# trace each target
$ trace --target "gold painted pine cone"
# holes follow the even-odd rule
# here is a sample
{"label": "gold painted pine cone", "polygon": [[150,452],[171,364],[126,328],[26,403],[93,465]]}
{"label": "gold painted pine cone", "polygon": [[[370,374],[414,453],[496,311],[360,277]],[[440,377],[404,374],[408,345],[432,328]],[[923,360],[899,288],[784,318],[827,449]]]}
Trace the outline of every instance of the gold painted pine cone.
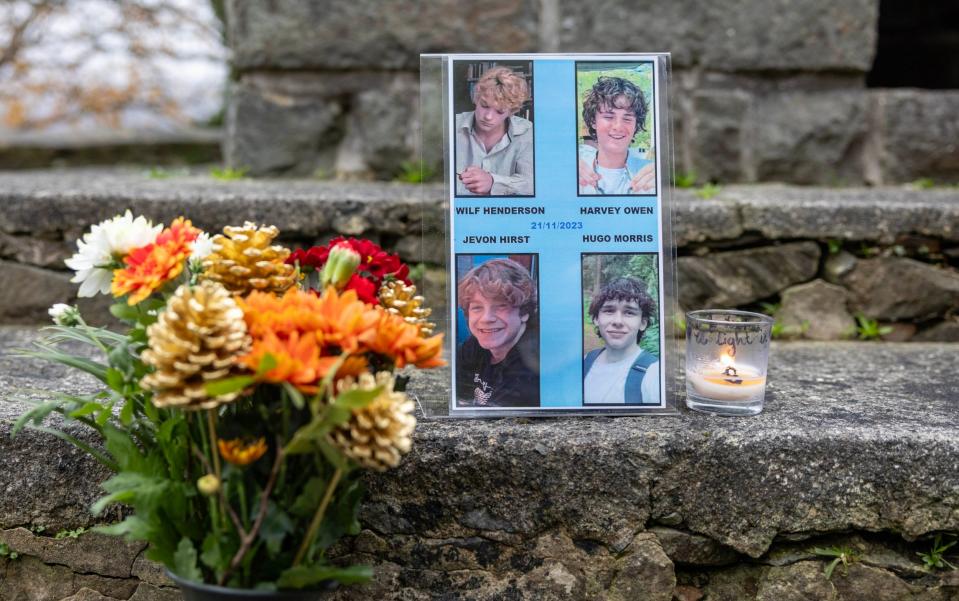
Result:
{"label": "gold painted pine cone", "polygon": [[417,295],[416,285],[407,285],[397,279],[383,283],[379,291],[378,296],[381,303],[389,312],[399,315],[408,323],[419,326],[420,335],[425,337],[434,334],[435,324],[427,320],[433,310],[422,306],[425,301],[424,297]]}
{"label": "gold painted pine cone", "polygon": [[223,378],[240,371],[235,365],[235,358],[247,352],[250,344],[243,313],[229,292],[223,286],[205,280],[193,287],[182,285],[178,288],[157,321],[147,328],[148,348],[142,352],[142,360],[156,370],[141,379],[141,387],[153,391],[153,403],[158,407],[176,407],[184,409],[208,409],[234,400],[241,392],[237,392],[209,398],[204,387],[206,382]]}
{"label": "gold painted pine cone", "polygon": [[340,392],[358,388],[368,390],[383,385],[384,391],[367,406],[354,411],[350,420],[334,429],[330,435],[332,442],[348,456],[366,468],[381,471],[397,466],[402,456],[408,452],[413,444],[411,438],[416,422],[413,412],[414,405],[403,392],[393,392],[394,377],[386,371],[373,375],[366,373],[359,376],[359,382],[348,376],[337,385]]}
{"label": "gold painted pine cone", "polygon": [[271,243],[280,231],[274,226],[257,227],[253,222],[245,222],[242,227],[230,226],[224,227],[224,233],[216,235],[212,240],[214,251],[203,260],[203,278],[221,283],[230,292],[244,296],[255,290],[280,293],[296,284],[295,267],[284,263],[290,253],[289,249]]}

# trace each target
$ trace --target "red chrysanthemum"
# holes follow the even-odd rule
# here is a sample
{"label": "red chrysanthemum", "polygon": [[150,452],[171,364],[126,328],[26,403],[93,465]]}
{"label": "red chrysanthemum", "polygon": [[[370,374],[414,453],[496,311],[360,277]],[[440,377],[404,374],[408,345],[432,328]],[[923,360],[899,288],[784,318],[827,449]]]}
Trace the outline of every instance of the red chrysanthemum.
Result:
{"label": "red chrysanthemum", "polygon": [[[378,290],[384,279],[390,276],[409,284],[409,267],[402,262],[398,255],[386,252],[378,245],[366,239],[362,239],[338,237],[332,240],[325,246],[294,251],[287,260],[290,265],[298,262],[302,270],[318,270],[325,264],[329,256],[330,249],[341,243],[346,243],[361,256],[361,261],[357,269],[357,274],[372,283],[374,289]],[[346,289],[358,289],[348,284]],[[375,302],[375,291],[373,296],[373,300],[368,302]],[[363,294],[358,290],[360,297],[364,298]]]}

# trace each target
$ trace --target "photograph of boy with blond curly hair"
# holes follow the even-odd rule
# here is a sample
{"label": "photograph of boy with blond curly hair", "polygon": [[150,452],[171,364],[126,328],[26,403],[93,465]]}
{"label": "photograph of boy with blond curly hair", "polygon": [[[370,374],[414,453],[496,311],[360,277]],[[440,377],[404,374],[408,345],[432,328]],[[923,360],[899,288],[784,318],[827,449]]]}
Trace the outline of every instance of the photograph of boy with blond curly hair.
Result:
{"label": "photograph of boy with blond curly hair", "polygon": [[470,99],[473,110],[456,114],[454,135],[455,143],[456,196],[532,196],[534,192],[533,125],[531,121],[517,114],[530,100],[530,90],[526,77],[505,66],[494,66],[485,70],[477,77],[470,77],[469,73],[479,72],[478,65],[469,65],[462,87],[465,91],[472,84]]}

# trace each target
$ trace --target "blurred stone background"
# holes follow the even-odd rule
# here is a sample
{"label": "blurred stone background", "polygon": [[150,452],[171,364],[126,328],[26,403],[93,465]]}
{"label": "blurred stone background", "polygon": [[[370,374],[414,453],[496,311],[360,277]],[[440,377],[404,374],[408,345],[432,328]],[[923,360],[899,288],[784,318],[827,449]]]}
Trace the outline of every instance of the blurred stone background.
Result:
{"label": "blurred stone background", "polygon": [[695,174],[697,181],[744,182],[775,181],[826,185],[885,184],[925,178],[959,182],[959,7],[954,1],[860,0],[727,0],[722,2],[605,0],[584,3],[565,0],[493,0],[477,3],[426,0],[291,2],[232,0],[225,4],[235,92],[229,97],[224,148],[227,163],[259,175],[315,174],[392,179],[404,162],[418,157],[418,54],[434,52],[672,52],[672,99],[676,172]]}

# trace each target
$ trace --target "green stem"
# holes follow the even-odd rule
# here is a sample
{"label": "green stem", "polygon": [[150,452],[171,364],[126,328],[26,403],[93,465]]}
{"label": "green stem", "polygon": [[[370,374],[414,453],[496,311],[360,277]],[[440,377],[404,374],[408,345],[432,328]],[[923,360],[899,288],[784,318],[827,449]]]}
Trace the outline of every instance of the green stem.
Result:
{"label": "green stem", "polygon": [[206,410],[207,416],[207,424],[210,442],[210,450],[212,457],[212,461],[214,468],[215,475],[219,481],[221,478],[221,469],[215,424],[215,409]]}
{"label": "green stem", "polygon": [[[207,418],[207,425],[209,432],[211,451],[215,476],[221,487],[226,486],[222,478],[222,474],[218,443],[215,424],[216,414],[216,408],[206,410]],[[224,530],[228,527],[224,495],[219,495],[220,507],[220,518],[222,521],[222,527]]]}
{"label": "green stem", "polygon": [[85,332],[104,354],[105,358],[109,359],[109,351],[96,335],[93,330],[85,321],[82,317],[78,315],[78,320]]}
{"label": "green stem", "polygon": [[298,551],[293,563],[294,567],[300,564],[306,553],[313,541],[321,524],[327,508],[331,500],[336,487],[343,474],[343,470],[339,467],[335,472],[330,482],[327,487],[323,498],[314,516],[307,533]]}
{"label": "green stem", "polygon": [[240,500],[241,518],[244,529],[248,531],[250,527],[247,499],[246,498],[245,484],[244,484],[242,476],[238,480],[238,492]]}

